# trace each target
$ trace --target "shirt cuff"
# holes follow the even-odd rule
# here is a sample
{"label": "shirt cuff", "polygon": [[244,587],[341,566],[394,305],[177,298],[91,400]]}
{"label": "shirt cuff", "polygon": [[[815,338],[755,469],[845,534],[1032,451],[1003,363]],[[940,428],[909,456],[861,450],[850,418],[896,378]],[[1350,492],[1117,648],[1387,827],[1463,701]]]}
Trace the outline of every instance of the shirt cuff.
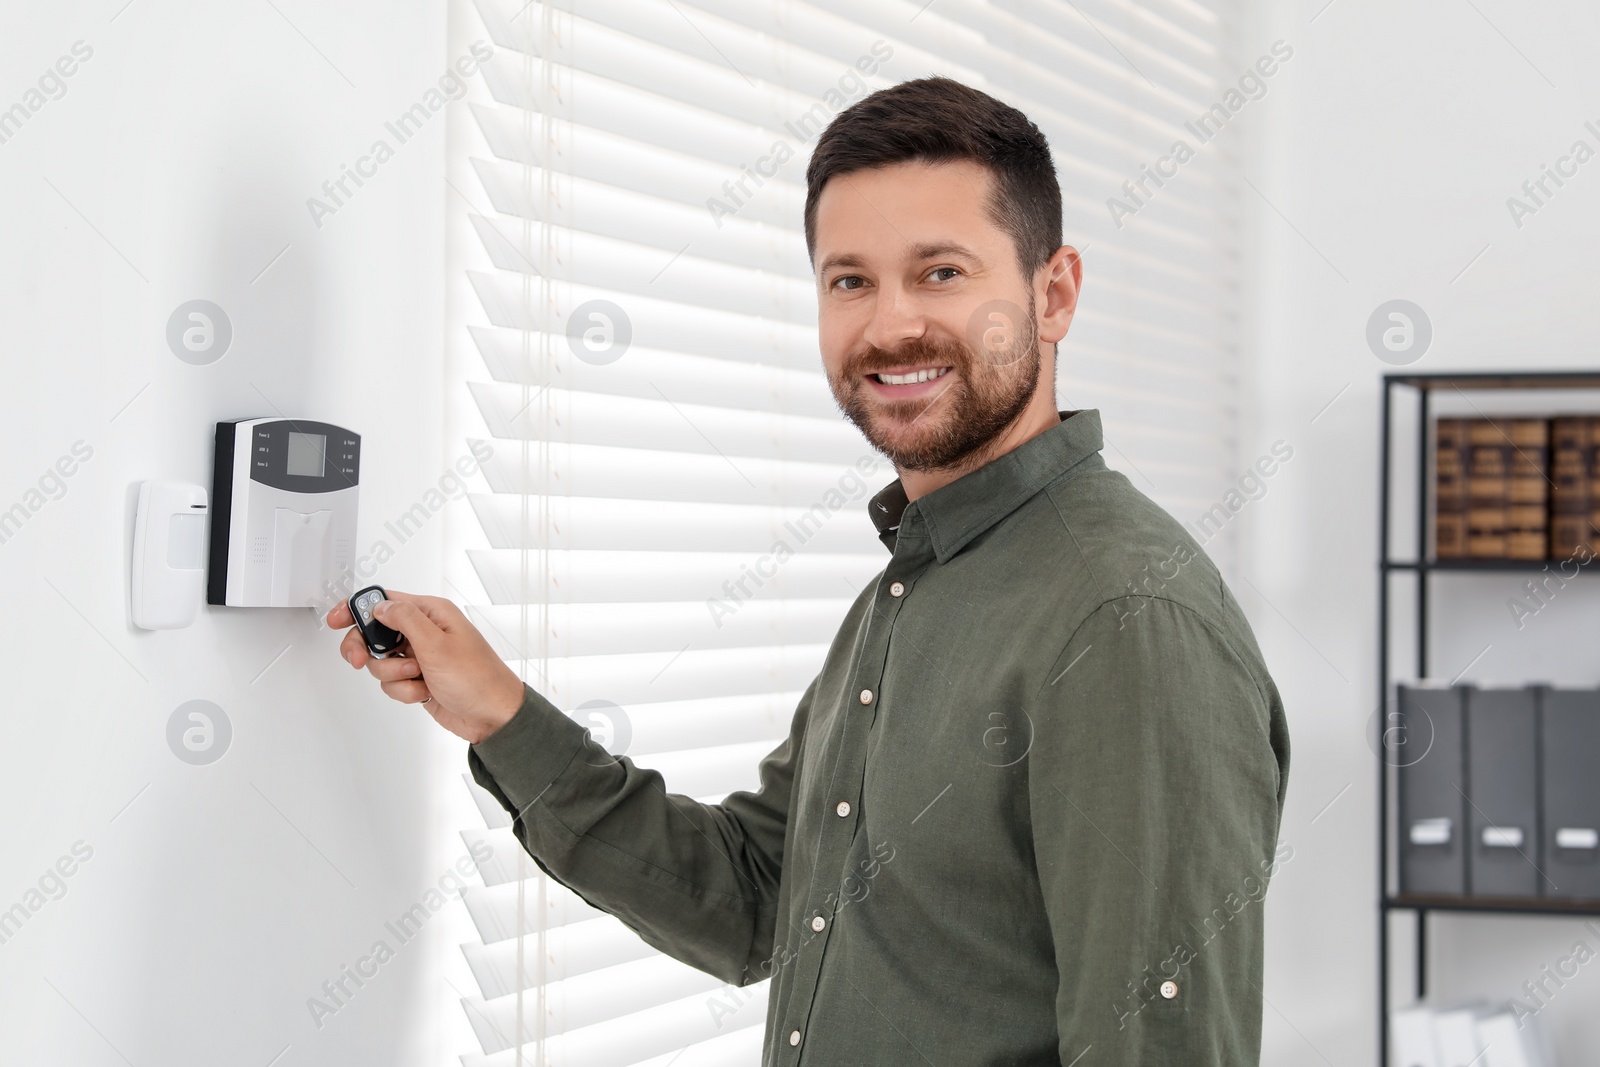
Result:
{"label": "shirt cuff", "polygon": [[525,683],[523,702],[513,718],[488,738],[469,747],[469,766],[475,779],[488,790],[515,816],[519,816],[550,787],[588,742],[588,731]]}

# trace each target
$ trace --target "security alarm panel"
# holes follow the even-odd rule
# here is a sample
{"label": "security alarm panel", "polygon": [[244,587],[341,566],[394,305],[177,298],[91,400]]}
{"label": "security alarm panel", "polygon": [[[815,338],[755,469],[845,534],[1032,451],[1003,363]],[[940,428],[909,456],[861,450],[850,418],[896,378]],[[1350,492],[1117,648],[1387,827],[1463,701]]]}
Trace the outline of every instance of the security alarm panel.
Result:
{"label": "security alarm panel", "polygon": [[324,597],[326,582],[333,581],[349,566],[356,526],[360,456],[360,435],[335,425],[303,419],[259,418],[216,423],[207,600],[212,605],[259,607],[317,606]]}

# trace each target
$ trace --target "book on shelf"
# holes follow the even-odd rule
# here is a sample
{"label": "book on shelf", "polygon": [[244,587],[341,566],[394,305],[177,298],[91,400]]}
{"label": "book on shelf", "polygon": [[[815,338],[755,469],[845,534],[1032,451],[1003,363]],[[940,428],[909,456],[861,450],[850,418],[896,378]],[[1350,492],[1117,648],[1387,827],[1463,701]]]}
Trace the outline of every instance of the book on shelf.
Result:
{"label": "book on shelf", "polygon": [[1467,477],[1468,495],[1468,556],[1479,559],[1508,559],[1509,450],[1510,440],[1506,420],[1486,419],[1469,420]]}
{"label": "book on shelf", "polygon": [[1506,455],[1507,469],[1507,555],[1516,560],[1543,560],[1548,556],[1550,503],[1549,456],[1550,420],[1542,419],[1511,419],[1508,429],[1509,445]]}
{"label": "book on shelf", "polygon": [[1458,418],[1440,418],[1436,424],[1435,459],[1436,557],[1440,559],[1459,559],[1468,557],[1467,538],[1467,459],[1468,455],[1467,434],[1469,420]]}
{"label": "book on shelf", "polygon": [[1593,550],[1594,479],[1595,439],[1600,421],[1590,416],[1565,416],[1552,420],[1551,437],[1551,469],[1552,493],[1550,558],[1564,560]]}
{"label": "book on shelf", "polygon": [[[1552,534],[1557,494],[1552,491],[1552,440],[1556,419],[1518,417],[1438,418],[1434,432],[1434,554],[1436,559],[1525,560],[1536,561],[1550,558],[1558,537]],[[1584,507],[1583,529],[1600,513],[1600,464],[1590,447],[1584,477],[1572,479],[1583,484],[1582,502],[1574,491],[1561,499],[1565,507]],[[1600,430],[1585,422],[1582,437],[1585,442],[1600,436]],[[1563,540],[1574,531],[1574,523],[1566,522],[1558,536]],[[1574,457],[1570,448],[1563,455],[1570,475]],[[1573,439],[1573,427],[1562,425],[1566,441]]]}

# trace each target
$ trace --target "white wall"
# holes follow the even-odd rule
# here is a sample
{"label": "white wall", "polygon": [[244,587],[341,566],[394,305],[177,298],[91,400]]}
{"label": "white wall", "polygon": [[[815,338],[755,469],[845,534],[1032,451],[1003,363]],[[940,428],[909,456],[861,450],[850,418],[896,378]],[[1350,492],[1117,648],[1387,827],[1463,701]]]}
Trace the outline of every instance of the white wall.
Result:
{"label": "white wall", "polygon": [[[453,902],[319,1030],[305,1002],[361,954],[464,853],[455,831],[475,819],[461,784],[465,749],[419,713],[393,705],[336,658],[336,641],[307,610],[206,609],[192,629],[154,634],[130,628],[126,607],[131,485],[152,476],[209,483],[213,421],[281,412],[341,423],[365,435],[359,546],[367,546],[443,472],[450,451],[440,442],[445,118],[440,114],[335,215],[314,224],[305,202],[433,83],[447,63],[443,4],[363,0],[326,5],[297,0],[226,6],[179,0],[100,0],[85,4],[9,4],[0,18],[0,109],[11,106],[80,39],[94,54],[0,151],[0,333],[5,431],[0,457],[0,509],[21,501],[49,466],[82,440],[94,453],[0,550],[0,631],[7,712],[0,720],[0,810],[7,813],[0,863],[0,909],[24,900],[46,870],[81,840],[93,854],[0,950],[0,1059],[8,1063],[445,1064],[472,1043],[450,984],[469,991],[456,943],[472,936],[461,905]],[[222,305],[234,325],[232,348],[213,366],[188,366],[168,351],[163,332],[174,307],[198,296]],[[164,738],[170,712],[193,697],[217,702],[233,722],[232,745],[220,762],[198,768],[177,760]],[[400,589],[436,586],[440,520],[405,546],[378,579]]]}
{"label": "white wall", "polygon": [[[1270,4],[1262,0],[1240,47],[1249,56],[1281,37],[1297,52],[1246,129],[1253,233],[1248,242],[1247,384],[1253,384],[1253,430],[1245,435],[1241,466],[1279,438],[1293,442],[1297,456],[1244,516],[1243,581],[1235,582],[1290,709],[1294,758],[1283,836],[1298,852],[1276,879],[1269,901],[1265,1064],[1371,1064],[1376,1052],[1375,762],[1366,734],[1376,703],[1376,500],[1380,363],[1363,339],[1368,316],[1383,301],[1405,297],[1427,310],[1436,337],[1415,370],[1600,367],[1593,326],[1600,216],[1600,162],[1592,162],[1518,230],[1505,202],[1580,137],[1600,148],[1582,122],[1600,118],[1593,56],[1600,45],[1600,13],[1579,2],[1392,3],[1372,0]],[[1600,588],[1590,576],[1555,615],[1518,634],[1503,603],[1522,582],[1502,576],[1454,582],[1440,600],[1435,672],[1449,678],[1491,643],[1466,680],[1600,683]],[[1442,997],[1508,997],[1581,938],[1597,949],[1600,941],[1572,920],[1435,918],[1434,991]],[[1565,1064],[1587,1063],[1600,1041],[1600,968],[1586,967],[1543,1013]],[[1402,936],[1395,978],[1409,983],[1408,938]]]}

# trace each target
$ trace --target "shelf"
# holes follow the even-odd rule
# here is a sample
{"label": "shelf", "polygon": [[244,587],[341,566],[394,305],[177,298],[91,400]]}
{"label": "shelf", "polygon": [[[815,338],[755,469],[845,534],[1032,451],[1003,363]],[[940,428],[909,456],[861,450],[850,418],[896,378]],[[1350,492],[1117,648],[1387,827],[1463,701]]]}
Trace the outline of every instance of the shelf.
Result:
{"label": "shelf", "polygon": [[[1493,574],[1528,576],[1557,575],[1564,582],[1595,568],[1594,560],[1580,565],[1575,558],[1548,560],[1464,559],[1428,560],[1429,547],[1419,543],[1428,527],[1431,443],[1436,409],[1451,393],[1522,393],[1520,408],[1537,398],[1547,411],[1560,411],[1569,401],[1525,395],[1537,391],[1600,391],[1600,370],[1513,371],[1416,373],[1401,371],[1383,376],[1379,480],[1377,707],[1388,708],[1395,679],[1392,636],[1407,630],[1414,641],[1414,672],[1428,677],[1433,613],[1429,596],[1395,599],[1397,584],[1389,579],[1396,574],[1417,575],[1419,593],[1428,593],[1432,573]],[[1391,950],[1394,946],[1387,915],[1408,910],[1418,917],[1409,935],[1414,954],[1415,997],[1422,1001],[1428,994],[1430,916],[1439,913],[1517,916],[1600,917],[1600,900],[1482,897],[1458,895],[1391,894],[1393,829],[1391,783],[1400,773],[1383,760],[1383,746],[1374,746],[1377,767],[1378,985],[1378,1067],[1390,1066]],[[1415,471],[1415,492],[1402,491],[1396,477],[1397,445],[1402,435],[1410,438],[1402,465]],[[1391,559],[1400,526],[1417,542],[1416,559]],[[1403,630],[1391,626],[1391,608],[1408,605],[1415,622]],[[1595,410],[1592,397],[1574,395],[1571,405]],[[1397,422],[1399,404],[1415,412],[1415,418]]]}
{"label": "shelf", "polygon": [[[1576,563],[1576,559],[1550,560],[1457,559],[1429,561],[1387,561],[1381,564],[1382,569],[1389,572],[1402,571],[1506,573],[1541,572],[1547,568],[1559,568],[1561,564]],[[1580,573],[1595,566],[1595,559],[1586,564],[1577,564]],[[1562,577],[1571,577],[1563,572]]]}
{"label": "shelf", "polygon": [[[1580,565],[1576,557],[1551,560],[1468,559],[1427,559],[1430,547],[1421,543],[1428,525],[1431,441],[1436,411],[1451,396],[1483,411],[1470,395],[1521,394],[1515,407],[1528,407],[1536,398],[1549,413],[1571,406],[1595,410],[1594,398],[1577,392],[1600,393],[1600,368],[1589,370],[1454,372],[1418,373],[1403,371],[1384,375],[1381,393],[1378,547],[1377,707],[1386,709],[1392,697],[1396,663],[1392,637],[1405,632],[1414,642],[1414,672],[1428,678],[1434,612],[1429,593],[1433,574],[1513,575],[1539,582],[1554,574],[1563,583],[1596,567],[1593,560]],[[1394,865],[1389,852],[1396,842],[1391,793],[1399,773],[1383,759],[1383,746],[1374,746],[1377,767],[1378,985],[1378,1066],[1390,1067],[1391,951],[1396,946],[1387,917],[1397,911],[1410,911],[1417,919],[1408,936],[1414,955],[1415,999],[1428,997],[1430,917],[1437,913],[1534,917],[1600,918],[1600,900],[1577,900],[1390,893]],[[1393,575],[1416,575],[1418,596],[1397,598]],[[1417,553],[1412,559],[1393,559],[1394,552],[1402,529],[1409,531]],[[1414,492],[1409,478],[1397,482],[1398,444],[1409,437],[1400,468],[1415,471]],[[1391,609],[1408,608],[1414,618],[1411,625],[1392,624]],[[1571,400],[1529,394],[1573,392]],[[1397,422],[1401,404],[1416,417]]]}
{"label": "shelf", "polygon": [[1600,389],[1600,372],[1553,371],[1524,373],[1470,373],[1398,374],[1385,376],[1386,382],[1405,385],[1427,391],[1454,389],[1477,390]]}
{"label": "shelf", "polygon": [[1564,916],[1581,916],[1600,915],[1600,900],[1566,900],[1560,899],[1442,896],[1411,894],[1401,894],[1383,901],[1384,910],[1446,911],[1450,912]]}

